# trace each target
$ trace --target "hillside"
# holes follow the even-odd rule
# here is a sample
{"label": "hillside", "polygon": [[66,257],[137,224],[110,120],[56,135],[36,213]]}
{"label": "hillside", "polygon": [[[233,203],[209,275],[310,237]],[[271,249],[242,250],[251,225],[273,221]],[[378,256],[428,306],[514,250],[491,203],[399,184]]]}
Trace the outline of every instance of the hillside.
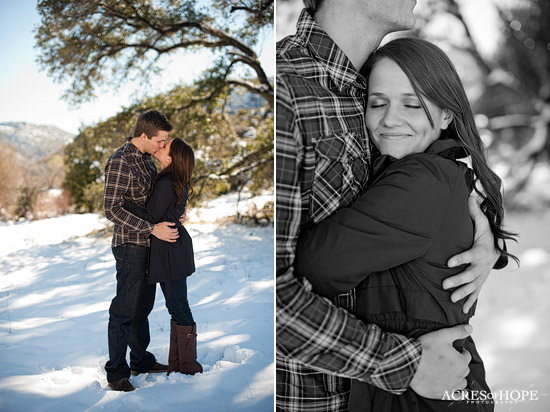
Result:
{"label": "hillside", "polygon": [[0,125],[0,139],[15,149],[16,151],[27,159],[38,159],[58,152],[63,146],[74,138],[75,136],[54,126],[42,125],[36,125],[24,122],[2,122]]}
{"label": "hillside", "polygon": [[65,173],[63,161],[63,149],[65,144],[73,140],[74,136],[54,126],[40,125],[31,124],[26,122],[2,122],[0,126],[0,200],[0,219],[16,219],[23,216],[31,218],[50,217],[66,211],[67,207],[67,196],[61,195],[60,189],[65,178]]}

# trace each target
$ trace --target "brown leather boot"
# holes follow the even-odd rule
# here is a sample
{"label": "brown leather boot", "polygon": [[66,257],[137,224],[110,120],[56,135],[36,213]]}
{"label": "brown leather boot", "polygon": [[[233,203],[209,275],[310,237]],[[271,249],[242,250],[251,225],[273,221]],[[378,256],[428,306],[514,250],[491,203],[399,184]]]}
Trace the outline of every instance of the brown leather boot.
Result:
{"label": "brown leather boot", "polygon": [[183,374],[193,375],[196,373],[202,373],[204,368],[197,362],[196,341],[196,324],[192,326],[176,325],[177,335],[177,341],[179,353],[179,372]]}
{"label": "brown leather boot", "polygon": [[121,391],[125,392],[134,391],[135,389],[133,385],[131,383],[128,378],[123,378],[112,382],[108,382],[108,385],[112,390],[117,391]]}
{"label": "brown leather boot", "polygon": [[179,360],[178,339],[177,328],[176,330],[177,325],[175,321],[171,319],[170,330],[170,338],[168,366],[168,370],[167,375],[168,375],[172,372],[179,372],[180,365]]}

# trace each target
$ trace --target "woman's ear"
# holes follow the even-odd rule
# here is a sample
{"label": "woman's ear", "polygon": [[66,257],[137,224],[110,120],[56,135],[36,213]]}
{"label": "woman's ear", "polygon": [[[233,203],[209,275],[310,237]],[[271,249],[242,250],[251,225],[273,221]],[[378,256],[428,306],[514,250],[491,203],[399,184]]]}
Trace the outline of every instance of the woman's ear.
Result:
{"label": "woman's ear", "polygon": [[443,112],[443,119],[441,125],[441,130],[443,130],[447,129],[449,125],[452,121],[454,117],[454,115],[452,111],[448,109],[444,109]]}
{"label": "woman's ear", "polygon": [[165,164],[167,165],[171,164],[172,160],[173,159],[169,156],[167,156],[165,160]]}

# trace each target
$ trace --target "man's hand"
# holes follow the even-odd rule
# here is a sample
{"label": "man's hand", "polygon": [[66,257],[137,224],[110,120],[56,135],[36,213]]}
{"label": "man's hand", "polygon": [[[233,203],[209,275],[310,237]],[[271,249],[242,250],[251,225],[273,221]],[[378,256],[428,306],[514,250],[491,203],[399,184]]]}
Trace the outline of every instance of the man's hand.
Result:
{"label": "man's hand", "polygon": [[422,356],[416,373],[411,382],[410,387],[418,394],[424,397],[432,399],[442,399],[446,392],[449,393],[466,388],[466,377],[469,373],[469,363],[471,359],[469,351],[459,352],[451,345],[456,340],[465,338],[471,334],[472,328],[470,325],[459,325],[451,328],[443,329],[425,334],[418,339],[422,345]]}
{"label": "man's hand", "polygon": [[175,223],[167,222],[162,222],[155,224],[151,233],[153,235],[159,239],[168,242],[172,243],[176,241],[179,236],[179,232],[177,228],[174,229]]}
{"label": "man's hand", "polygon": [[182,225],[184,225],[186,221],[187,217],[187,208],[185,208],[184,213],[180,216],[179,220]]}
{"label": "man's hand", "polygon": [[462,312],[467,313],[478,297],[482,287],[495,263],[499,259],[499,254],[494,246],[494,238],[490,228],[488,220],[481,210],[477,202],[475,195],[470,195],[468,200],[469,210],[475,226],[475,231],[474,244],[472,248],[460,254],[451,257],[447,263],[449,267],[455,267],[464,264],[470,264],[468,268],[459,274],[445,279],[443,283],[443,288],[448,289],[459,286],[464,285],[452,293],[451,299],[454,303],[467,296],[469,297],[464,303]]}

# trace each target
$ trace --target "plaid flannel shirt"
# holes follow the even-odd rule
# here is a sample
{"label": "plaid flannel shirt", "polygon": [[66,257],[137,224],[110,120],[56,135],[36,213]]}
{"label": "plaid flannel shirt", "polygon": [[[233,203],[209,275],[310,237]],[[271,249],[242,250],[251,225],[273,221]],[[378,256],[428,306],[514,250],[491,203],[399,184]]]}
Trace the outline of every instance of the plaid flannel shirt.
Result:
{"label": "plaid flannel shirt", "polygon": [[370,158],[370,148],[364,120],[366,82],[341,50],[304,9],[297,23],[297,33],[277,43],[276,172],[276,251],[277,281],[276,287],[277,321],[276,327],[277,359],[277,409],[287,411],[346,411],[351,378],[360,379],[392,393],[401,393],[408,387],[420,360],[421,346],[417,341],[381,331],[376,325],[366,325],[353,316],[354,294],[340,295],[335,303],[313,293],[307,280],[296,278],[292,268],[297,239],[302,228],[306,225],[319,222],[356,199],[367,183]]}
{"label": "plaid flannel shirt", "polygon": [[122,207],[125,199],[131,200],[139,205],[144,207],[156,174],[156,168],[149,154],[140,152],[132,142],[130,136],[122,146],[113,153],[106,163],[105,170],[104,210],[107,218],[115,224],[112,242],[112,248],[127,243],[149,246],[149,237],[154,225],[130,213]]}

